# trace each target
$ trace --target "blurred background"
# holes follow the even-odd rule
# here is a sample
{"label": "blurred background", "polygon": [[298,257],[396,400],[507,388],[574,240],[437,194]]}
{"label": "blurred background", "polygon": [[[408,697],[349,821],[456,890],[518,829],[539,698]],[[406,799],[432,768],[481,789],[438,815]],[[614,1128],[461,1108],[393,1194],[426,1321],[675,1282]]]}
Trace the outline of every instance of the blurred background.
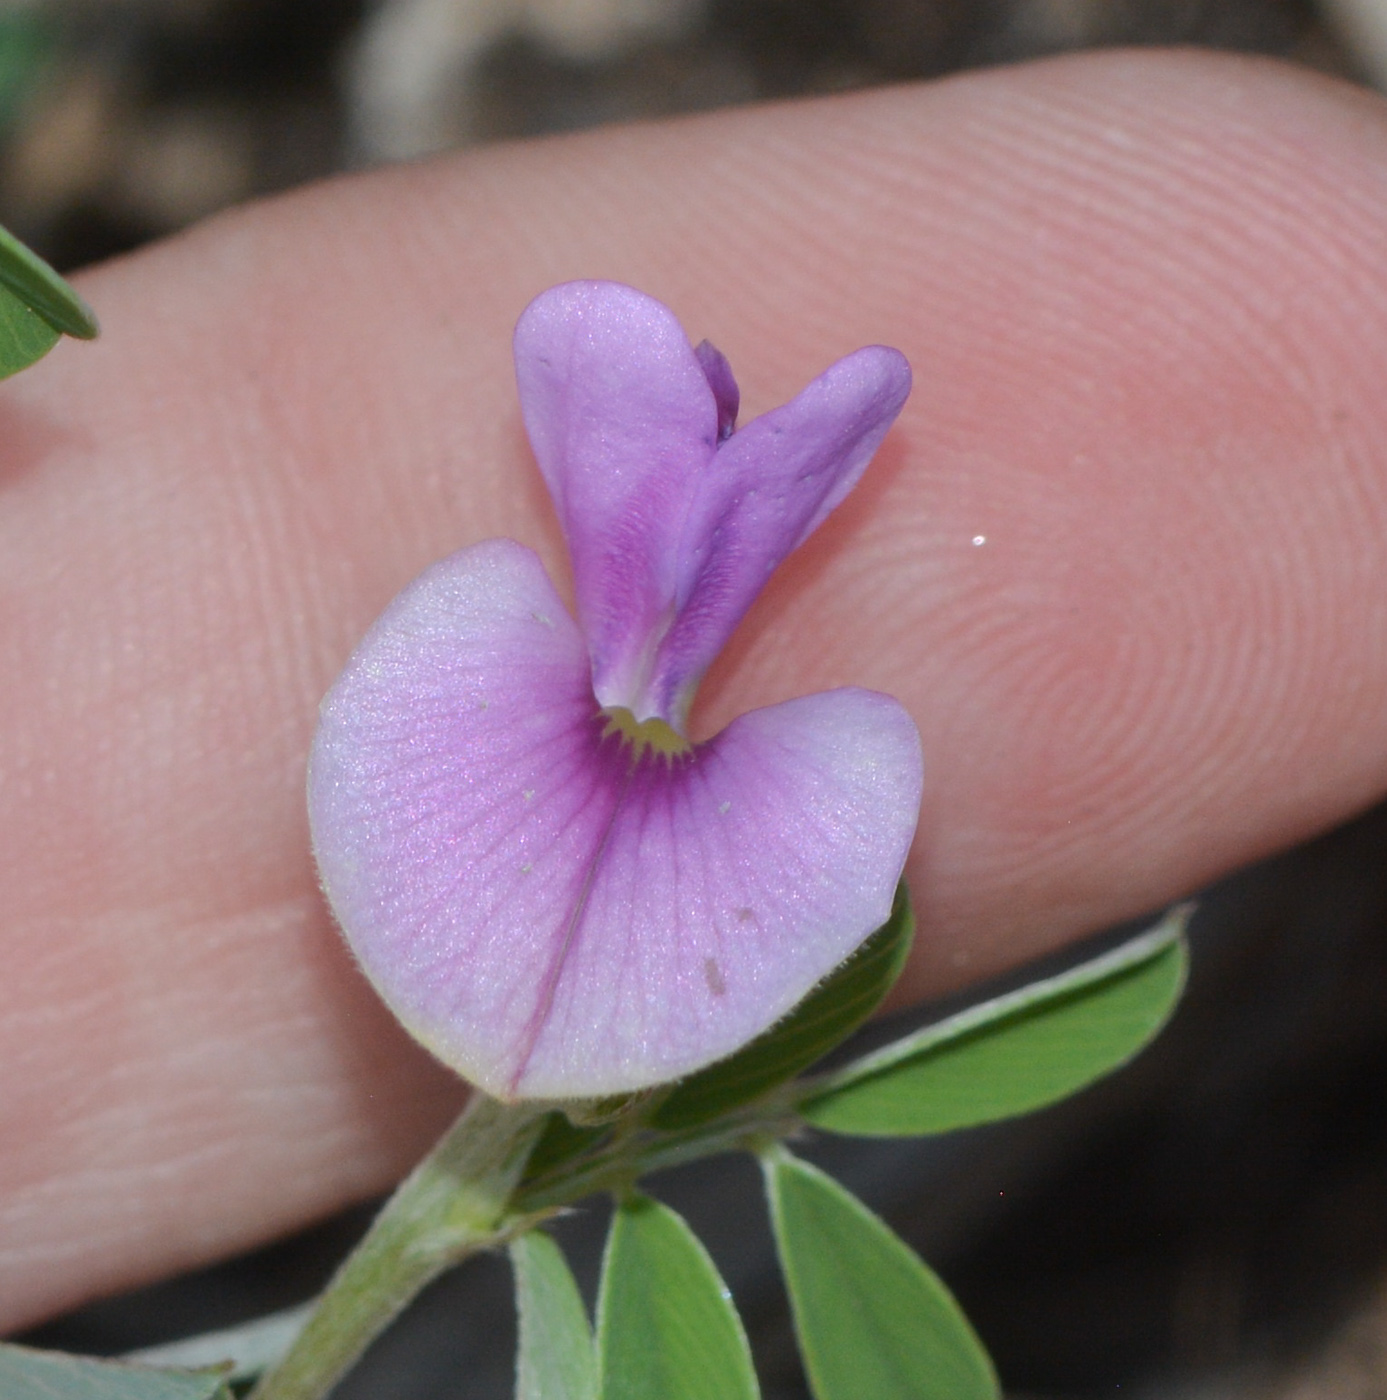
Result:
{"label": "blurred background", "polygon": [[1387,16],[1378,0],[1336,0],[1318,10],[1311,0],[291,0],[0,0],[0,219],[64,270],[130,248],[230,204],[347,168],[470,143],[779,97],[881,84],[1097,45],[1189,43],[1270,54],[1369,80],[1387,48]]}
{"label": "blurred background", "polygon": [[[1172,1029],[1135,1066],[1060,1108],[1012,1123],[919,1143],[811,1142],[805,1149],[865,1197],[947,1277],[990,1346],[1013,1400],[1086,1400],[1117,1394],[1161,1400],[1387,1400],[1387,807],[1208,892],[1195,921],[1193,985]],[[800,94],[837,91],[1101,45],[1182,43],[1266,53],[1365,83],[1387,83],[1387,0],[836,0],[0,0],[0,220],[64,270],[141,245],[229,204],[335,172],[477,142]],[[82,1310],[28,1335],[37,1344],[110,1355],[248,1319],[310,1297],[370,1216],[362,1209],[250,1257]],[[344,1400],[502,1400],[510,1394],[514,1334],[505,1261],[487,1258],[437,1284],[375,1349],[341,1393]],[[652,1183],[707,1239],[746,1316],[768,1400],[806,1400],[752,1166],[733,1160]],[[587,1289],[593,1290],[606,1215],[597,1204],[563,1222],[561,1233]]]}

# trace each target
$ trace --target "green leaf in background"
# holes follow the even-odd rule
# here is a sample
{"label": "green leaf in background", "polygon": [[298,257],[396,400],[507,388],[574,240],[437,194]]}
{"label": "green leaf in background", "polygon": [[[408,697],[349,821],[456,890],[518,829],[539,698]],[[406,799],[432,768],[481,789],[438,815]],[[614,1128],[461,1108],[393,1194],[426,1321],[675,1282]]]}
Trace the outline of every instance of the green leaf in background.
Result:
{"label": "green leaf in background", "polygon": [[812,1087],[799,1109],[814,1125],[839,1133],[888,1136],[932,1134],[1024,1113],[1067,1096],[1126,1062],[1152,1039],[1171,1015],[1185,983],[1188,958],[1183,933],[1192,909],[1182,905],[1154,929],[1112,951],[1068,971],[972,1007],[843,1068]]}
{"label": "green leaf in background", "polygon": [[99,332],[99,326],[90,308],[55,270],[6,230],[0,227],[0,285],[11,292],[59,332],[81,339],[94,339]]}
{"label": "green leaf in background", "polygon": [[729,1294],[707,1252],[678,1215],[647,1197],[634,1194],[617,1207],[605,1253],[598,1309],[598,1340],[602,1400],[755,1400],[759,1393],[745,1334]]}
{"label": "green leaf in background", "polygon": [[11,1344],[0,1344],[0,1396],[5,1400],[221,1400],[228,1395],[223,1371],[161,1371],[137,1366],[36,1350]]}
{"label": "green leaf in background", "polygon": [[58,26],[52,14],[45,13],[36,6],[10,5],[0,9],[0,129],[9,126],[20,114],[51,65],[58,43]]}
{"label": "green leaf in background", "polygon": [[592,1333],[578,1288],[557,1244],[542,1231],[532,1230],[514,1239],[509,1248],[515,1279],[519,1332],[516,1375],[516,1400],[597,1400],[597,1362]]}
{"label": "green leaf in background", "polygon": [[121,1356],[122,1361],[146,1366],[192,1370],[222,1370],[227,1383],[247,1381],[256,1377],[276,1363],[284,1356],[307,1322],[315,1304],[311,1301],[224,1328],[140,1349]]}
{"label": "green leaf in background", "polygon": [[991,1362],[959,1306],[936,1275],[869,1209],[824,1173],[777,1147],[763,1158],[773,1226],[805,1368],[815,1400],[996,1400],[999,1392]]}
{"label": "green leaf in background", "polygon": [[905,883],[899,884],[889,920],[780,1022],[738,1052],[681,1082],[649,1117],[653,1127],[674,1131],[703,1123],[756,1098],[802,1071],[844,1040],[875,1010],[900,974],[910,950],[915,925]]}

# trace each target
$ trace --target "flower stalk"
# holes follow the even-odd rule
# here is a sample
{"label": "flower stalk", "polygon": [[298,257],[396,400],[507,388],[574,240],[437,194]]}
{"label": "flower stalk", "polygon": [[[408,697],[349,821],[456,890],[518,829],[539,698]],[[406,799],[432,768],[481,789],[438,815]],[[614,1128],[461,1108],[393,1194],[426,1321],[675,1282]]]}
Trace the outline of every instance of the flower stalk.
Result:
{"label": "flower stalk", "polygon": [[477,1091],[454,1126],[394,1194],[354,1252],[344,1261],[289,1351],[260,1380],[248,1400],[323,1400],[375,1339],[432,1279],[470,1256],[501,1245],[575,1202],[605,1190],[617,1193],[651,1172],[734,1150],[756,1150],[800,1131],[805,1124],[793,1107],[802,1086],[785,1086],[736,1112],[689,1129],[672,1132],[649,1129],[643,1122],[651,1102],[637,1095],[613,1121],[611,1135],[532,1180],[524,1180],[526,1165],[553,1104],[503,1104]]}
{"label": "flower stalk", "polygon": [[283,1359],[264,1375],[252,1393],[252,1400],[321,1400],[408,1303],[439,1274],[473,1254],[505,1242],[519,1221],[509,1215],[509,1203],[538,1135],[545,1109],[533,1104],[506,1105],[477,1092],[455,1124],[397,1190],[361,1242],[328,1285],[307,1325]]}

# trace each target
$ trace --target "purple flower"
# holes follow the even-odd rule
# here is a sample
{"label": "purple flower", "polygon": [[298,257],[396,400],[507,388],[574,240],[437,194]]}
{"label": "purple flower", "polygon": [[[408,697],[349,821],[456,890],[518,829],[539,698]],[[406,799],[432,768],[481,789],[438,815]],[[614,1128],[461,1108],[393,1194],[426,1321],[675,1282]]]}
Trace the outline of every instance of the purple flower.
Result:
{"label": "purple flower", "polygon": [[407,1028],[442,1060],[499,1098],[607,1096],[675,1078],[728,1054],[779,1018],[886,919],[916,822],[922,782],[918,733],[900,704],[875,692],[845,688],[750,712],[696,747],[683,736],[695,686],[775,567],[849,492],[904,402],[911,378],[904,357],[887,347],[863,348],[830,368],[790,403],[733,432],[739,394],[726,360],[707,343],[693,349],[667,307],[621,284],[581,281],[549,289],[523,313],[514,349],[525,424],[571,549],[579,622],[571,620],[535,554],[509,539],[486,540],[435,565],[396,598],[368,634],[325,700],[310,764],[309,805],[316,854],[328,898],[364,971]]}

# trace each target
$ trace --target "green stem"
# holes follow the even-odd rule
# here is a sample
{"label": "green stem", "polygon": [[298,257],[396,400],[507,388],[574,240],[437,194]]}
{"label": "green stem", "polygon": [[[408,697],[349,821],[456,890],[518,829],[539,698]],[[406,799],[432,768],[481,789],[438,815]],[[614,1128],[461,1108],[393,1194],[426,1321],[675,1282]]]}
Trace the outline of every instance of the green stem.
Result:
{"label": "green stem", "polygon": [[566,1207],[587,1196],[618,1187],[624,1181],[708,1157],[741,1150],[757,1151],[762,1141],[792,1136],[806,1127],[787,1095],[779,1094],[747,1110],[688,1129],[619,1137],[518,1187],[512,1205],[516,1213],[540,1216]]}
{"label": "green stem", "polygon": [[477,1092],[456,1124],[390,1199],[360,1244],[338,1270],[289,1352],[263,1376],[248,1400],[323,1400],[371,1343],[430,1281],[468,1256],[503,1243],[575,1201],[600,1190],[620,1189],[649,1171],[736,1149],[756,1149],[767,1139],[792,1134],[803,1125],[784,1090],[727,1117],[673,1133],[644,1130],[634,1107],[607,1142],[521,1186],[525,1167],[552,1103],[506,1105]]}
{"label": "green stem", "polygon": [[504,1105],[478,1092],[453,1127],[397,1190],[363,1240],[329,1284],[312,1317],[285,1357],[262,1377],[250,1400],[322,1400],[374,1339],[433,1278],[467,1256],[504,1241],[515,1228],[507,1213],[510,1200],[538,1134],[545,1110],[532,1104]]}

